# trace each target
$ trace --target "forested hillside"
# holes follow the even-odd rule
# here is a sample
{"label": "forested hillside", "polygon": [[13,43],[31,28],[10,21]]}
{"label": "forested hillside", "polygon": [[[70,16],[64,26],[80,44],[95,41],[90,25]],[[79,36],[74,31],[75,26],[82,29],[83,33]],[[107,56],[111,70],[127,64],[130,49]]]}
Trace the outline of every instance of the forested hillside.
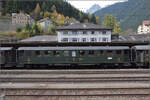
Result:
{"label": "forested hillside", "polygon": [[111,14],[115,16],[118,21],[120,21],[121,28],[125,31],[131,29],[133,29],[133,31],[137,31],[136,30],[139,24],[141,24],[143,20],[147,20],[150,19],[150,0],[129,0],[126,2],[118,3],[107,7],[100,10],[94,13],[97,16],[101,16],[101,19],[103,19],[104,15],[107,14]]}
{"label": "forested hillside", "polygon": [[[1,4],[0,10],[2,13],[2,15],[8,15],[15,12],[23,11],[29,14],[34,10],[38,2],[39,4],[42,12],[48,11],[50,12],[51,10],[51,8],[54,4],[56,7],[57,12],[64,15],[65,16],[67,16],[71,18],[72,17],[80,21],[81,22],[82,22],[86,19],[88,19],[88,15],[71,6],[71,5],[63,0],[30,0],[32,1],[28,0],[3,0],[1,1],[0,2],[0,6]],[[96,23],[95,17],[93,15],[89,21],[95,23]]]}

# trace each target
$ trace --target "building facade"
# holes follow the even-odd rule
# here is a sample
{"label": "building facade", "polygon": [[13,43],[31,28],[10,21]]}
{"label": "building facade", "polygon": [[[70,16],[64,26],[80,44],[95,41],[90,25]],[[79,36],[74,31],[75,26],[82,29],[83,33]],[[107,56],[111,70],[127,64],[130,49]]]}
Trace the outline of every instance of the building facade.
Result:
{"label": "building facade", "polygon": [[19,25],[25,26],[27,23],[32,24],[35,22],[33,18],[29,15],[23,12],[19,12],[21,13],[12,13],[12,24],[14,25],[18,24]]}
{"label": "building facade", "polygon": [[88,24],[90,23],[87,24],[77,23],[75,24],[71,24],[73,25],[59,27],[57,28],[58,34],[58,42],[111,42],[111,35],[112,29],[104,27],[104,26],[97,25],[93,24]]}
{"label": "building facade", "polygon": [[41,24],[40,25],[44,31],[47,31],[48,29],[52,24],[52,23],[49,18],[45,18],[43,19],[39,20],[41,21],[37,21]]}
{"label": "building facade", "polygon": [[150,33],[150,20],[146,20],[144,21],[143,21],[142,25],[139,25],[137,32],[138,30],[138,34],[145,34]]}

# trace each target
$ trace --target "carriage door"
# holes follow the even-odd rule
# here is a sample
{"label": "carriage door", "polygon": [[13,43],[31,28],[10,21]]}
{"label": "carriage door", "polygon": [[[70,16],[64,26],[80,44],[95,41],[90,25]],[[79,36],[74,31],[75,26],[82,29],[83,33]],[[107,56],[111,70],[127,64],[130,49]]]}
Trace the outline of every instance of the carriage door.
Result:
{"label": "carriage door", "polygon": [[2,64],[2,58],[3,54],[2,56],[2,51],[0,51],[0,64]]}
{"label": "carriage door", "polygon": [[144,60],[144,52],[142,50],[140,53],[140,58],[141,56],[140,60],[143,64]]}

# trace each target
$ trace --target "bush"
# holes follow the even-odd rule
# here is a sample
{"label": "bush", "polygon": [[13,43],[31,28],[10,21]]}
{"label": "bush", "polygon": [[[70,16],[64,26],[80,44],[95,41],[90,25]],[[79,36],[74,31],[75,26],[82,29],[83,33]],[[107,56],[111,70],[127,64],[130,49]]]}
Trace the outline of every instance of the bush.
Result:
{"label": "bush", "polygon": [[21,32],[23,30],[21,28],[17,28],[16,31],[17,32]]}

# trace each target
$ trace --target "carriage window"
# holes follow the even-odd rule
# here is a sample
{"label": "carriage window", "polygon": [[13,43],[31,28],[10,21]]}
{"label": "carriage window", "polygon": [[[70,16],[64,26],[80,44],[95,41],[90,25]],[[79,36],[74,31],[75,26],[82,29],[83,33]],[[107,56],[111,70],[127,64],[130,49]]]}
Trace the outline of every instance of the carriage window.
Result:
{"label": "carriage window", "polygon": [[106,52],[109,54],[112,54],[112,51],[110,50]]}
{"label": "carriage window", "polygon": [[69,56],[69,51],[64,51],[64,56]]}
{"label": "carriage window", "polygon": [[53,51],[53,55],[56,56],[60,56],[60,51]]}
{"label": "carriage window", "polygon": [[44,54],[48,56],[49,55],[49,51],[44,51]]}
{"label": "carriage window", "polygon": [[80,56],[83,56],[85,53],[85,51],[80,50],[79,53]]}
{"label": "carriage window", "polygon": [[104,51],[100,51],[100,55],[103,55],[104,53]]}
{"label": "carriage window", "polygon": [[72,57],[76,57],[76,51],[72,51]]}
{"label": "carriage window", "polygon": [[8,53],[6,54],[11,55],[11,52],[9,51],[6,52]]}
{"label": "carriage window", "polygon": [[3,54],[3,52],[0,52],[0,56],[4,55]]}
{"label": "carriage window", "polygon": [[48,51],[49,56],[52,52],[50,51]]}
{"label": "carriage window", "polygon": [[121,54],[122,52],[123,51],[120,50],[116,51],[116,54]]}
{"label": "carriage window", "polygon": [[20,56],[23,56],[24,54],[24,50],[21,50],[19,53]]}
{"label": "carriage window", "polygon": [[140,51],[135,52],[138,54],[136,55],[140,55]]}
{"label": "carriage window", "polygon": [[90,50],[89,53],[89,55],[94,55],[94,51],[92,50]]}
{"label": "carriage window", "polygon": [[126,50],[125,49],[124,54],[128,54],[129,52],[130,51]]}
{"label": "carriage window", "polygon": [[40,56],[40,51],[36,51],[35,54],[38,56]]}
{"label": "carriage window", "polygon": [[149,54],[149,52],[150,51],[146,50],[146,54]]}

